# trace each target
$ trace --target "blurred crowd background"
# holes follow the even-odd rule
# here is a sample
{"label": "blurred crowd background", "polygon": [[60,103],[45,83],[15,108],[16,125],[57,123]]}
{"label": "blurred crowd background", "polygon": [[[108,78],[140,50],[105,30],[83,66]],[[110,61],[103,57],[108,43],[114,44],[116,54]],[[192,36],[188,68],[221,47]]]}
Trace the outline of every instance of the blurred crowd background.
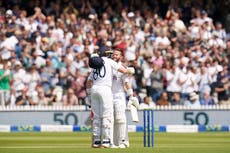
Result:
{"label": "blurred crowd background", "polygon": [[230,1],[226,0],[219,1],[215,0],[133,0],[129,1],[117,0],[106,1],[98,0],[36,0],[32,1],[21,0],[0,1],[0,98],[2,105],[51,105],[55,106],[80,105],[85,105],[85,82],[90,71],[88,64],[88,56],[104,47],[117,48],[123,50],[124,64],[135,68],[135,74],[132,79],[132,86],[140,102],[140,109],[157,105],[181,105],[195,107],[202,105],[221,105],[230,104]]}

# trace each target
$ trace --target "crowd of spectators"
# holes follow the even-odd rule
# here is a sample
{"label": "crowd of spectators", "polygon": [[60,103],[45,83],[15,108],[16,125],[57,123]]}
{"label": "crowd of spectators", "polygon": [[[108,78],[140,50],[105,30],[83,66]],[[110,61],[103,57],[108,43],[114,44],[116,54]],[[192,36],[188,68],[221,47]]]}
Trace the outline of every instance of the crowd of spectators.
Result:
{"label": "crowd of spectators", "polygon": [[[28,1],[29,5],[33,6],[33,10],[23,7],[25,4],[17,3],[9,7],[0,7],[0,87],[1,103],[5,102],[8,105],[84,105],[86,96],[85,87],[85,82],[90,70],[88,66],[88,56],[104,46],[123,49],[124,63],[135,68],[132,85],[136,95],[140,98],[140,102],[147,105],[151,102],[151,106],[158,105],[185,105],[189,106],[225,104],[230,104],[230,40],[221,22],[209,16],[209,12],[201,5],[187,1],[179,6],[178,1],[172,0],[163,14],[156,0],[153,6],[144,1],[136,1],[140,3],[138,8],[131,5],[126,5],[120,1],[106,1],[102,3],[98,0],[84,1],[44,1]],[[139,96],[145,92],[145,98]]]}

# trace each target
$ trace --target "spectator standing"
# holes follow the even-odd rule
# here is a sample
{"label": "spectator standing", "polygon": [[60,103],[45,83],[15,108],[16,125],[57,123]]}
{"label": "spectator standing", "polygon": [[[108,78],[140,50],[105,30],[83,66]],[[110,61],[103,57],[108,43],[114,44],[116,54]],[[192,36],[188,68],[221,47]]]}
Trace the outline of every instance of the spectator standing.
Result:
{"label": "spectator standing", "polygon": [[136,59],[137,57],[136,58],[137,45],[134,41],[134,37],[132,34],[129,39],[125,42],[127,42],[127,47],[125,53],[125,59],[128,61],[132,61]]}
{"label": "spectator standing", "polygon": [[29,73],[28,71],[24,77],[24,81],[27,87],[28,87],[27,94],[29,96],[31,96],[36,90],[36,86],[40,84],[41,83],[41,79],[39,74],[36,68],[36,65],[32,65],[29,69]]}
{"label": "spectator standing", "polygon": [[217,80],[216,84],[215,82],[215,88],[214,86],[215,92],[217,92],[219,104],[223,105],[227,104],[228,105],[230,104],[229,95],[229,90],[230,84],[229,77],[230,79],[230,74],[228,70],[228,66],[226,65],[224,65],[222,71],[218,73]]}
{"label": "spectator standing", "polygon": [[150,92],[153,102],[157,103],[155,102],[159,99],[160,95],[163,91],[163,72],[159,69],[161,69],[161,67],[158,63],[157,64],[154,60],[152,64],[153,70],[150,75],[151,83]]}
{"label": "spectator standing", "polygon": [[12,74],[10,69],[11,65],[11,63],[6,61],[4,62],[3,63],[3,69],[0,69],[0,95],[1,105],[4,106],[8,104],[9,104],[10,100],[10,84],[12,80]]}
{"label": "spectator standing", "polygon": [[[73,2],[72,1],[68,1],[67,7],[66,5],[63,11],[64,14],[69,14],[73,13],[77,16],[79,13],[79,12],[75,7]],[[85,7],[85,3],[83,3],[84,5]]]}
{"label": "spectator standing", "polygon": [[170,44],[170,41],[168,37],[167,38],[167,33],[165,31],[161,30],[157,37],[156,36],[155,44],[157,48],[163,49],[167,48]]}
{"label": "spectator standing", "polygon": [[212,17],[211,19],[208,15],[208,12],[205,10],[201,10],[200,12],[200,16],[201,24],[204,24],[206,21],[208,24],[210,29],[213,29],[214,28],[213,23]]}
{"label": "spectator standing", "polygon": [[209,47],[214,47],[212,46],[219,48],[217,47],[226,48],[226,45],[224,41],[220,38],[219,38],[218,34],[219,36],[218,32],[214,31],[212,34],[211,40],[210,38],[208,42]]}
{"label": "spectator standing", "polygon": [[29,23],[29,22],[26,16],[27,16],[27,12],[25,10],[21,10],[19,16],[20,17],[16,19],[16,24],[22,26],[28,25]]}
{"label": "spectator standing", "polygon": [[211,78],[210,77],[211,81],[211,86],[212,90],[214,90],[213,88],[214,84],[217,80],[217,76],[220,71],[222,71],[223,67],[220,65],[216,59],[212,60],[213,59],[209,58],[205,61],[206,66],[208,70],[208,73]]}
{"label": "spectator standing", "polygon": [[27,96],[26,98],[27,89],[28,89],[25,84],[24,79],[26,75],[26,72],[22,65],[20,61],[16,61],[14,64],[13,82],[12,86],[12,90],[11,94],[12,102],[11,101],[12,105],[14,103],[17,105],[26,105],[27,103]]}
{"label": "spectator standing", "polygon": [[179,74],[181,73],[179,68],[178,67],[176,63],[173,64],[169,66],[172,66],[168,69],[166,69],[165,74],[166,82],[167,80],[166,90],[168,93],[169,99],[171,99],[173,94],[173,93],[178,92],[180,93],[181,91],[181,87],[178,83],[179,78]]}
{"label": "spectator standing", "polygon": [[192,67],[191,66],[187,66],[186,69],[187,70],[181,71],[179,78],[179,83],[181,84],[182,90],[181,89],[182,94],[182,98],[184,99],[188,99],[190,93],[192,93],[195,89],[196,85],[196,81],[194,75],[191,70],[192,70]]}
{"label": "spectator standing", "polygon": [[208,73],[207,68],[203,65],[201,65],[200,72],[198,75],[198,87],[199,85],[198,90],[201,94],[206,88],[210,88],[211,89],[210,85],[211,83],[211,78],[209,74]]}
{"label": "spectator standing", "polygon": [[193,20],[190,21],[191,24],[188,28],[189,31],[188,31],[190,34],[190,39],[193,41],[197,41],[195,40],[200,39],[200,27],[197,21],[193,19]]}
{"label": "spectator standing", "polygon": [[200,29],[201,40],[207,44],[208,44],[208,42],[212,37],[211,29],[208,22],[204,22],[201,26],[200,24],[201,28]]}
{"label": "spectator standing", "polygon": [[127,43],[123,35],[123,32],[120,30],[116,30],[115,33],[115,37],[113,41],[113,46],[120,49],[124,51],[126,49],[127,45]]}
{"label": "spectator standing", "polygon": [[223,27],[221,22],[216,22],[215,27],[215,28],[214,32],[217,33],[218,37],[219,38],[223,40],[224,41],[226,41],[226,32],[224,28]]}
{"label": "spectator standing", "polygon": [[177,33],[180,34],[183,32],[185,32],[187,29],[183,21],[182,19],[181,21],[179,14],[173,10],[172,9],[172,14],[173,14],[171,18],[173,23],[173,25]]}
{"label": "spectator standing", "polygon": [[16,44],[19,42],[15,35],[13,35],[13,33],[6,32],[2,42],[0,43],[1,53],[1,55],[0,53],[2,59],[5,60],[6,60],[12,57],[11,52],[12,51],[16,50],[15,49]]}

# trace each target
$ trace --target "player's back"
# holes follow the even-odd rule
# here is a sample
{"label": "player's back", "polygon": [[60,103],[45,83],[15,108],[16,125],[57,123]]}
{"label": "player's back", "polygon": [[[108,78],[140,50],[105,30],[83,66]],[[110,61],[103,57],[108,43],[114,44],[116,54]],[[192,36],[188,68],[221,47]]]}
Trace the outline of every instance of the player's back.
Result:
{"label": "player's back", "polygon": [[93,85],[100,86],[107,86],[111,87],[112,85],[112,83],[113,71],[117,71],[120,66],[114,61],[111,59],[106,57],[102,57],[102,58],[104,61],[104,66],[100,69],[92,69],[92,70],[89,77],[93,81]]}

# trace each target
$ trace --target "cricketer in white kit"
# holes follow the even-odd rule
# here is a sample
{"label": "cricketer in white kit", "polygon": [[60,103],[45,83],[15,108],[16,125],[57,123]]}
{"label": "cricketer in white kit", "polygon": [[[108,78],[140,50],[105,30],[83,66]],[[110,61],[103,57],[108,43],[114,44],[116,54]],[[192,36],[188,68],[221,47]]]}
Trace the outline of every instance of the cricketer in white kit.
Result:
{"label": "cricketer in white kit", "polygon": [[[125,92],[127,92],[129,99],[134,98],[133,95],[133,91],[131,87],[130,81],[130,76],[119,72],[120,71],[115,71],[113,75],[112,91],[113,97],[113,119],[114,125],[111,131],[111,143],[120,148],[125,148],[129,147],[128,133],[127,128],[126,109],[126,96]],[[112,57],[112,59],[122,66],[122,64],[121,60],[123,56],[122,55],[122,51],[118,49],[114,49]],[[139,104],[138,99],[136,102]]]}
{"label": "cricketer in white kit", "polygon": [[93,124],[92,122],[93,130],[93,142],[92,147],[96,148],[101,147],[107,148],[111,145],[110,143],[111,135],[110,133],[112,125],[112,118],[113,104],[112,99],[113,101],[111,86],[112,88],[112,83],[113,71],[118,71],[122,73],[126,73],[128,74],[135,73],[119,65],[114,61],[112,59],[105,57],[101,57],[104,61],[104,66],[100,69],[92,69],[92,70],[88,78],[86,86],[88,95],[89,95],[91,103],[91,107],[93,114]]}

